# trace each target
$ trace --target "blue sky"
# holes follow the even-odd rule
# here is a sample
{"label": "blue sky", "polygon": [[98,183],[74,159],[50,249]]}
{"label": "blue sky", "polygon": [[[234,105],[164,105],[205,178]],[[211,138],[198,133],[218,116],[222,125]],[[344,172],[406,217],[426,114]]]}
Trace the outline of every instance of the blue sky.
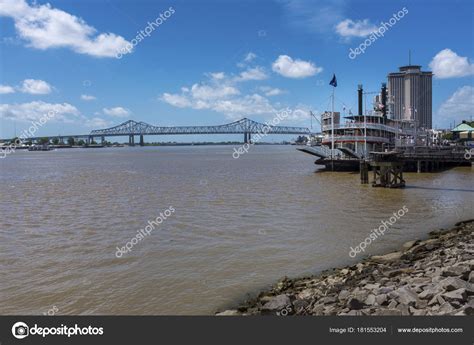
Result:
{"label": "blue sky", "polygon": [[[470,1],[307,1],[300,0],[252,1],[51,1],[0,0],[0,137],[11,137],[51,110],[56,115],[39,129],[36,135],[79,134],[106,127],[131,119],[157,125],[197,125],[222,124],[245,117],[260,121],[274,119],[274,112],[286,107],[295,110],[284,124],[309,127],[308,111],[320,112],[327,109],[331,88],[328,84],[334,72],[337,76],[336,107],[356,110],[356,84],[363,83],[366,91],[378,91],[387,74],[408,63],[408,49],[412,50],[412,62],[434,72],[433,87],[433,124],[439,128],[474,116],[474,64],[473,21],[474,3]],[[350,49],[355,49],[399,11],[403,13],[387,31],[352,60],[349,56]],[[199,139],[182,137],[184,141]],[[147,38],[140,30],[149,32]]]}

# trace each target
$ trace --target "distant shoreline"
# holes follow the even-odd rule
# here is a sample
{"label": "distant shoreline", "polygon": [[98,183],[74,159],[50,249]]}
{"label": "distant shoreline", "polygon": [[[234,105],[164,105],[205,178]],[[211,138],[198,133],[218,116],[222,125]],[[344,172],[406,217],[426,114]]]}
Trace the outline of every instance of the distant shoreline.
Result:
{"label": "distant shoreline", "polygon": [[448,230],[436,230],[429,233],[429,238],[424,240],[414,240],[405,243],[399,251],[380,256],[372,256],[354,265],[324,271],[318,275],[293,279],[283,278],[270,290],[261,292],[257,297],[246,301],[234,309],[223,310],[215,315],[221,316],[244,315],[420,315],[474,315],[474,252],[472,248],[474,243],[474,219],[457,222],[454,227]]}

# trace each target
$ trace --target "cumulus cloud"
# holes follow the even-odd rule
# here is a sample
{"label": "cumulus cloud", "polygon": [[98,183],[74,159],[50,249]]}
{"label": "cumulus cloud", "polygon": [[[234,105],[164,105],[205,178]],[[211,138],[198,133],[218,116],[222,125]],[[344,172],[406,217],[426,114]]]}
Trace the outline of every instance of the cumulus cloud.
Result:
{"label": "cumulus cloud", "polygon": [[444,119],[456,120],[458,123],[462,120],[469,120],[473,114],[474,108],[474,86],[462,86],[455,91],[445,102],[443,102],[438,111],[439,120],[446,120]]}
{"label": "cumulus cloud", "polygon": [[119,117],[126,117],[130,115],[132,113],[127,109],[119,106],[117,107],[107,108],[103,108],[103,113],[110,116]]}
{"label": "cumulus cloud", "polygon": [[28,79],[24,80],[21,87],[20,86],[20,91],[24,93],[35,94],[48,94],[50,93],[52,89],[51,85],[46,82],[42,80],[32,79]]}
{"label": "cumulus cloud", "polygon": [[80,98],[85,101],[89,101],[96,100],[96,97],[91,95],[83,94],[82,94]]}
{"label": "cumulus cloud", "polygon": [[52,111],[54,114],[53,120],[67,122],[73,122],[76,116],[80,115],[79,110],[73,105],[66,103],[59,103],[53,104],[40,101],[34,101],[34,102],[15,104],[0,104],[0,118],[22,121],[26,122],[37,121],[45,115],[49,115]]}
{"label": "cumulus cloud", "polygon": [[251,52],[250,52],[245,56],[244,61],[245,62],[250,62],[254,60],[257,56],[257,55]]}
{"label": "cumulus cloud", "polygon": [[435,78],[443,79],[448,78],[461,77],[470,75],[474,74],[474,64],[470,64],[467,57],[462,57],[458,55],[450,49],[444,49],[435,55],[429,65],[432,70],[434,74]]}
{"label": "cumulus cloud", "polygon": [[277,59],[272,65],[273,71],[285,77],[292,78],[302,78],[309,77],[321,72],[324,68],[318,67],[311,62],[298,59],[293,60],[290,56],[286,55],[280,55]]}
{"label": "cumulus cloud", "polygon": [[240,74],[236,79],[236,81],[260,80],[263,80],[268,78],[268,77],[263,68],[258,66],[254,68],[250,68],[240,73]]}
{"label": "cumulus cloud", "polygon": [[267,86],[263,86],[258,89],[263,92],[266,96],[276,96],[281,94],[285,92],[284,91],[278,88],[274,88]]}
{"label": "cumulus cloud", "polygon": [[377,29],[375,25],[370,23],[368,19],[361,20],[357,21],[354,21],[350,19],[346,19],[336,24],[336,31],[340,36],[348,38],[351,37],[365,37],[369,35]]}
{"label": "cumulus cloud", "polygon": [[126,46],[129,42],[122,37],[112,33],[98,33],[94,27],[90,26],[82,19],[66,12],[52,7],[50,4],[39,5],[33,2],[31,5],[24,0],[0,0],[0,16],[3,16],[12,18],[18,35],[27,42],[28,46],[41,50],[45,50],[51,48],[68,48],[78,53],[90,55],[96,57],[114,57],[118,51]]}
{"label": "cumulus cloud", "polygon": [[87,127],[98,129],[99,128],[105,128],[111,126],[111,125],[110,121],[108,121],[102,118],[96,117],[90,119],[86,118],[83,120],[85,120],[84,125]]}
{"label": "cumulus cloud", "polygon": [[221,80],[225,78],[225,73],[223,72],[217,72],[215,73],[210,73],[210,75],[213,79],[217,80]]}
{"label": "cumulus cloud", "polygon": [[[160,96],[160,100],[173,106],[182,108],[201,109],[206,109],[225,114],[228,118],[237,119],[246,116],[257,114],[269,114],[273,112],[274,108],[267,98],[256,93],[247,95],[241,95],[240,91],[233,85],[242,75],[235,77],[223,78],[214,79],[211,74],[210,80],[206,82],[192,85],[191,87],[181,87],[181,93],[164,93]],[[257,75],[260,78],[257,74],[253,75],[244,75],[247,80],[256,79]]]}
{"label": "cumulus cloud", "polygon": [[7,94],[14,93],[15,91],[15,90],[12,86],[4,85],[0,85],[0,94]]}

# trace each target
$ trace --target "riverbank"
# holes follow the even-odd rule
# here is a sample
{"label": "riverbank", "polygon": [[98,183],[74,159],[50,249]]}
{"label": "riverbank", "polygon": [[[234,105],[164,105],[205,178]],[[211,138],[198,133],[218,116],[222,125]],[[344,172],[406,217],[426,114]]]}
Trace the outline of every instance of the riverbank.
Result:
{"label": "riverbank", "polygon": [[474,219],[457,223],[452,229],[432,231],[427,240],[416,240],[405,243],[399,251],[380,256],[373,256],[354,265],[323,272],[320,275],[293,279],[284,278],[268,291],[261,292],[257,298],[246,301],[235,309],[226,310],[216,315],[404,315],[474,315]]}

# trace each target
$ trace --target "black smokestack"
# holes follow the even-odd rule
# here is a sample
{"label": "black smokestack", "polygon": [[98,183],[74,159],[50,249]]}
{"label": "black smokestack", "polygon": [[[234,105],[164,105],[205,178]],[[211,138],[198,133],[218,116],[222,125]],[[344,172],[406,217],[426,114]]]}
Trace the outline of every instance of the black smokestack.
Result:
{"label": "black smokestack", "polygon": [[363,88],[362,84],[359,84],[358,87],[358,115],[363,115]]}
{"label": "black smokestack", "polygon": [[381,102],[383,107],[382,110],[383,117],[386,117],[387,113],[387,102],[386,98],[387,94],[386,83],[382,83],[381,94]]}

